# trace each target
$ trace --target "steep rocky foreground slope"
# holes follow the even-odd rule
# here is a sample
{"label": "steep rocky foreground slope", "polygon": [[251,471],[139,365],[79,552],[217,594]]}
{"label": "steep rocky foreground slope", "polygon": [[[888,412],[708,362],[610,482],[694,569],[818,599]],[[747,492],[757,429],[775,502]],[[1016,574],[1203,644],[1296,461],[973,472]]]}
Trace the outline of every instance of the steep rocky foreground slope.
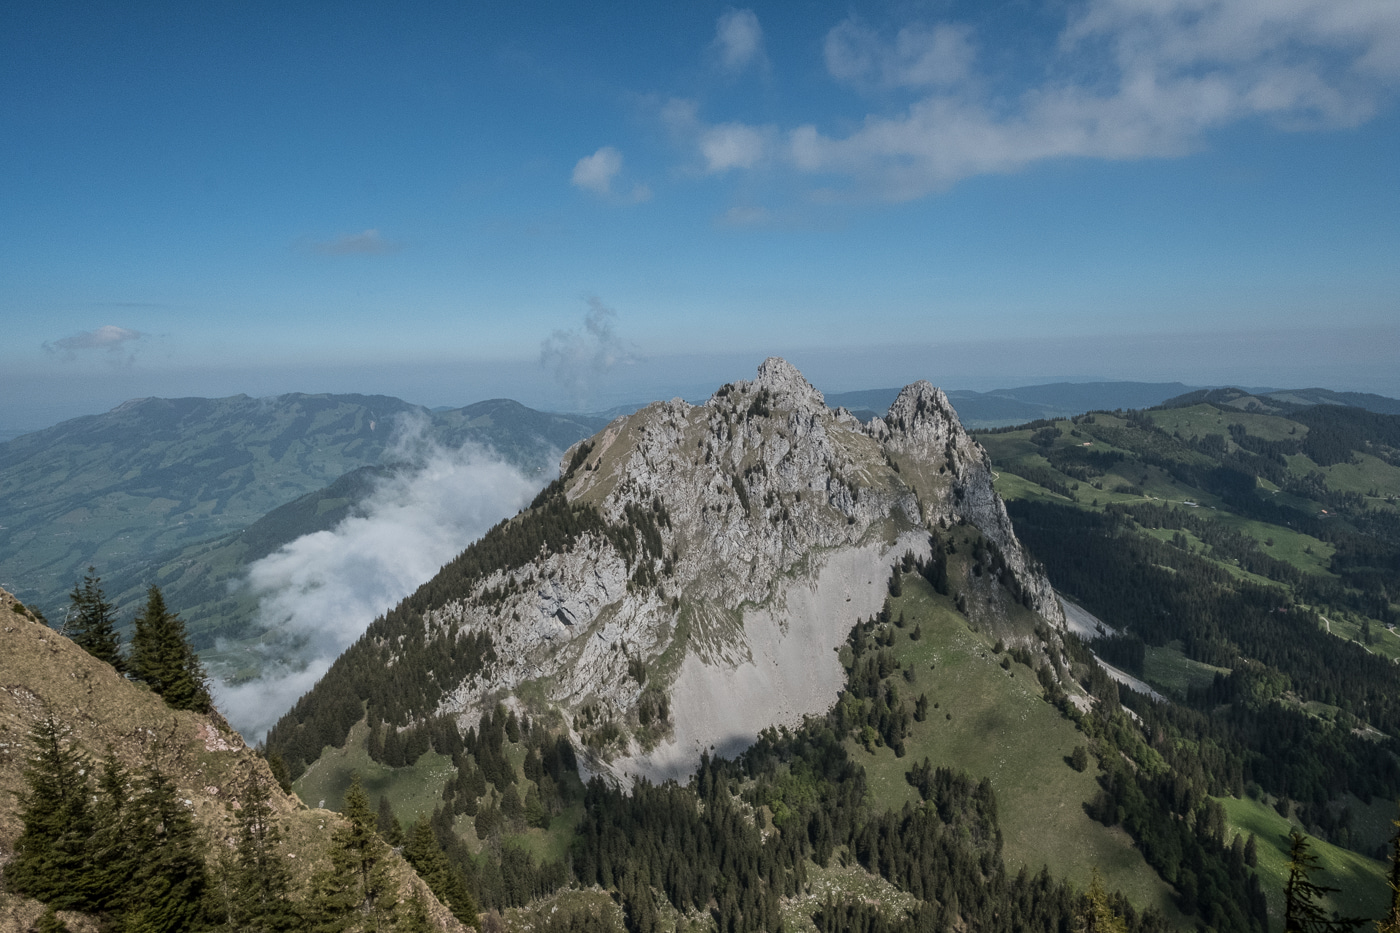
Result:
{"label": "steep rocky foreground slope", "polygon": [[1029,611],[1058,629],[1064,616],[1042,571],[1024,554],[993,486],[989,460],[962,428],[944,393],[923,381],[904,388],[885,417],[862,424],[844,410],[833,411],[793,366],[775,357],[761,365],[756,379],[724,386],[703,405],[661,401],[611,424],[564,455],[560,479],[515,519],[492,530],[368,631],[268,737],[297,772],[318,758],[324,745],[341,745],[367,703],[371,742],[404,742],[442,715],[464,730],[501,700],[567,732],[595,770],[657,778],[689,773],[703,749],[737,750],[768,725],[792,724],[831,707],[844,675],[836,653],[856,619],[878,613],[896,560],[930,558],[930,530],[965,523],[980,531],[986,553],[966,586],[969,616],[1039,651],[1032,627],[1010,625]]}
{"label": "steep rocky foreground slope", "polygon": [[[98,762],[109,750],[133,776],[152,764],[169,778],[208,843],[203,855],[217,879],[220,850],[230,850],[235,832],[235,800],[245,782],[258,781],[270,789],[270,804],[283,841],[279,850],[299,886],[325,865],[331,834],[343,821],[335,812],[308,808],[278,788],[265,761],[217,716],[172,710],[150,690],[132,683],[35,618],[7,592],[0,590],[0,866],[15,855],[15,843],[23,828],[16,793],[26,790],[24,775],[32,750],[30,735],[36,725],[50,716],[58,724],[66,745],[78,747],[91,759]],[[463,929],[404,861],[393,855],[390,866],[392,883],[402,899],[417,893],[425,902],[434,930]],[[38,902],[0,888],[0,933],[30,929],[44,909]],[[96,919],[65,911],[60,915],[73,930],[99,930]]]}

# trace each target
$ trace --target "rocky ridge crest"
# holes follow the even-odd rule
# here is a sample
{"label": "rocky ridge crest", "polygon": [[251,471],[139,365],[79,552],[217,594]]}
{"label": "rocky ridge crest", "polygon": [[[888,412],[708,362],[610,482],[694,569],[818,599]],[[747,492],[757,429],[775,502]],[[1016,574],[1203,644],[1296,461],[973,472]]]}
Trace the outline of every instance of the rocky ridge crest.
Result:
{"label": "rocky ridge crest", "polygon": [[769,358],[753,380],[724,386],[702,405],[662,401],[610,424],[595,437],[568,450],[561,463],[562,493],[572,503],[593,506],[618,534],[583,534],[571,548],[486,577],[471,592],[425,614],[429,630],[490,633],[497,659],[489,671],[449,692],[438,708],[467,724],[497,700],[559,710],[578,745],[595,750],[594,767],[657,778],[687,773],[702,748],[742,748],[760,729],[824,711],[836,698],[843,676],[834,652],[856,619],[879,611],[892,564],[908,552],[921,559],[929,554],[929,529],[966,521],[998,548],[1028,607],[1059,628],[1064,616],[1043,572],[1024,554],[994,488],[989,457],[963,429],[944,393],[922,380],[904,389],[885,418],[862,424],[842,408],[833,412],[798,370],[782,359]]}

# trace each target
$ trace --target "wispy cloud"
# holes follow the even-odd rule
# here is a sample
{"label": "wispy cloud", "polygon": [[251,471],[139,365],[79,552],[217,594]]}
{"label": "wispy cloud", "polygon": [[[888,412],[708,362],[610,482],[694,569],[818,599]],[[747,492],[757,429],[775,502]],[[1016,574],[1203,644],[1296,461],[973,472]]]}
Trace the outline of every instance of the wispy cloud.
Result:
{"label": "wispy cloud", "polygon": [[718,217],[716,221],[720,226],[742,228],[750,228],[772,226],[774,222],[774,217],[768,209],[760,206],[738,205],[730,208]]}
{"label": "wispy cloud", "polygon": [[326,255],[341,256],[350,256],[354,255],[371,256],[390,255],[400,251],[401,244],[383,237],[378,229],[367,229],[359,233],[343,235],[331,240],[317,243],[312,246],[316,252]]}
{"label": "wispy cloud", "polygon": [[1370,119],[1400,86],[1400,3],[1313,0],[1088,0],[1072,5],[1039,79],[1007,91],[1009,75],[987,70],[974,29],[959,22],[910,22],[880,29],[851,17],[829,30],[822,50],[827,71],[833,81],[876,92],[880,104],[838,130],[812,124],[779,129],[734,122],[702,123],[692,102],[672,101],[662,119],[712,174],[781,165],[817,186],[812,192],[829,198],[907,200],[938,192],[970,176],[1018,171],[1040,161],[1067,158],[1121,160],[1176,157],[1199,149],[1212,132],[1248,120],[1266,120],[1286,130],[1321,130],[1354,126]]}
{"label": "wispy cloud", "polygon": [[933,26],[911,25],[899,29],[891,41],[852,17],[830,30],[824,44],[824,58],[829,74],[838,80],[854,83],[872,82],[891,87],[937,87],[954,85],[968,78],[975,55],[971,42],[971,30],[963,26],[941,24]]}
{"label": "wispy cloud", "polygon": [[706,128],[700,134],[699,147],[706,164],[706,172],[720,173],[733,169],[752,169],[768,155],[770,147],[771,130],[739,123],[727,123]]}
{"label": "wispy cloud", "polygon": [[581,329],[555,330],[541,345],[540,365],[551,371],[557,381],[582,405],[590,399],[599,379],[618,365],[634,361],[636,356],[628,343],[621,338],[616,329],[616,312],[594,295],[587,298],[589,307]]}
{"label": "wispy cloud", "polygon": [[650,187],[643,183],[638,183],[625,193],[620,193],[614,189],[614,182],[623,170],[623,158],[621,152],[612,146],[604,146],[591,155],[579,159],[572,172],[571,182],[574,186],[605,198],[632,203],[639,203],[649,200],[652,195]]}
{"label": "wispy cloud", "polygon": [[720,70],[731,75],[740,74],[752,65],[765,65],[767,61],[763,46],[763,33],[757,17],[751,9],[736,10],[732,9],[722,14],[717,21],[716,32],[712,45]]}
{"label": "wispy cloud", "polygon": [[255,741],[323,675],[330,665],[377,617],[434,575],[439,568],[498,521],[515,513],[536,493],[540,484],[485,450],[470,446],[449,451],[427,439],[422,423],[406,422],[395,456],[409,459],[411,466],[383,482],[356,513],[331,530],[303,536],[250,566],[246,582],[259,600],[260,624],[303,645],[295,659],[267,657],[264,677],[240,685],[216,684],[216,701],[229,720],[250,741]]}
{"label": "wispy cloud", "polygon": [[41,344],[46,353],[57,355],[67,361],[75,360],[81,351],[101,351],[108,362],[121,365],[128,365],[134,361],[134,347],[137,342],[148,336],[142,332],[114,325],[106,325],[90,331],[83,332]]}

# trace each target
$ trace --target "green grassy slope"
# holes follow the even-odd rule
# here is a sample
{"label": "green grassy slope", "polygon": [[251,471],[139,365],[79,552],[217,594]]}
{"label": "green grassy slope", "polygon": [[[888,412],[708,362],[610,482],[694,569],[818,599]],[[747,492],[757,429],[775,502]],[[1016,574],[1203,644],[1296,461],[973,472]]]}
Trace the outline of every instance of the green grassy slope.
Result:
{"label": "green grassy slope", "polygon": [[[1385,883],[1385,863],[1313,838],[1310,849],[1318,858],[1318,871],[1311,881],[1340,890],[1325,901],[1326,907],[1344,915],[1374,918],[1383,916],[1390,902]],[[1287,878],[1290,847],[1289,832],[1295,825],[1262,802],[1248,799],[1222,798],[1221,802],[1227,814],[1230,830],[1247,837],[1251,832],[1256,836],[1258,849],[1258,866],[1269,902],[1271,919],[1281,926],[1283,913],[1283,888]]]}
{"label": "green grassy slope", "polygon": [[[1005,670],[991,634],[973,632],[964,616],[917,575],[905,575],[903,596],[893,601],[892,611],[906,614],[906,627],[898,632],[894,646],[897,657],[915,670],[915,681],[896,680],[907,700],[926,694],[931,705],[927,721],[914,724],[903,759],[884,746],[870,754],[853,741],[849,743],[853,757],[866,768],[873,799],[881,806],[896,807],[919,798],[904,776],[913,764],[928,756],[932,764],[964,770],[977,779],[987,776],[996,792],[1008,870],[1049,868],[1052,874],[1086,887],[1096,867],[1109,887],[1120,889],[1140,908],[1154,906],[1180,921],[1171,890],[1142,859],[1127,834],[1092,820],[1083,809],[1098,791],[1095,766],[1081,774],[1067,762],[1075,747],[1088,741],[1075,725],[1044,700],[1033,670],[1012,661]],[[922,630],[919,640],[910,639],[916,625]]]}

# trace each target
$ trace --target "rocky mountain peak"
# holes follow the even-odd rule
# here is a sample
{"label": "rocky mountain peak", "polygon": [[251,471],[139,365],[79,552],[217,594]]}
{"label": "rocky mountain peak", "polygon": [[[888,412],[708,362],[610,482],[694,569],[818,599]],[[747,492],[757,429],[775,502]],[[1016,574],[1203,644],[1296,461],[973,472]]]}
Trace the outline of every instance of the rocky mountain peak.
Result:
{"label": "rocky mountain peak", "polygon": [[[564,454],[560,481],[496,540],[480,542],[496,568],[451,584],[433,580],[420,591],[441,594],[414,608],[433,638],[489,637],[496,661],[479,676],[446,685],[434,708],[412,711],[411,722],[439,713],[457,716],[464,729],[500,700],[562,720],[594,769],[659,778],[688,774],[704,748],[736,751],[769,725],[791,725],[831,707],[845,678],[836,652],[857,620],[880,612],[892,566],[906,556],[928,559],[937,534],[957,523],[975,526],[991,547],[999,572],[967,580],[974,612],[991,624],[1029,610],[1061,626],[1064,620],[1045,575],[1025,556],[994,489],[990,464],[980,447],[965,433],[945,395],[925,381],[904,389],[886,417],[863,425],[844,411],[832,412],[795,366],[770,357],[753,380],[724,385],[702,405],[660,401],[613,423]],[[396,635],[372,626],[366,636],[381,665],[392,665]],[[519,557],[505,557],[512,534],[531,542]]]}
{"label": "rocky mountain peak", "polygon": [[810,384],[798,369],[781,357],[769,357],[759,366],[756,379],[749,384],[758,389],[766,389],[779,404],[785,407],[796,409],[825,408],[823,394]]}

